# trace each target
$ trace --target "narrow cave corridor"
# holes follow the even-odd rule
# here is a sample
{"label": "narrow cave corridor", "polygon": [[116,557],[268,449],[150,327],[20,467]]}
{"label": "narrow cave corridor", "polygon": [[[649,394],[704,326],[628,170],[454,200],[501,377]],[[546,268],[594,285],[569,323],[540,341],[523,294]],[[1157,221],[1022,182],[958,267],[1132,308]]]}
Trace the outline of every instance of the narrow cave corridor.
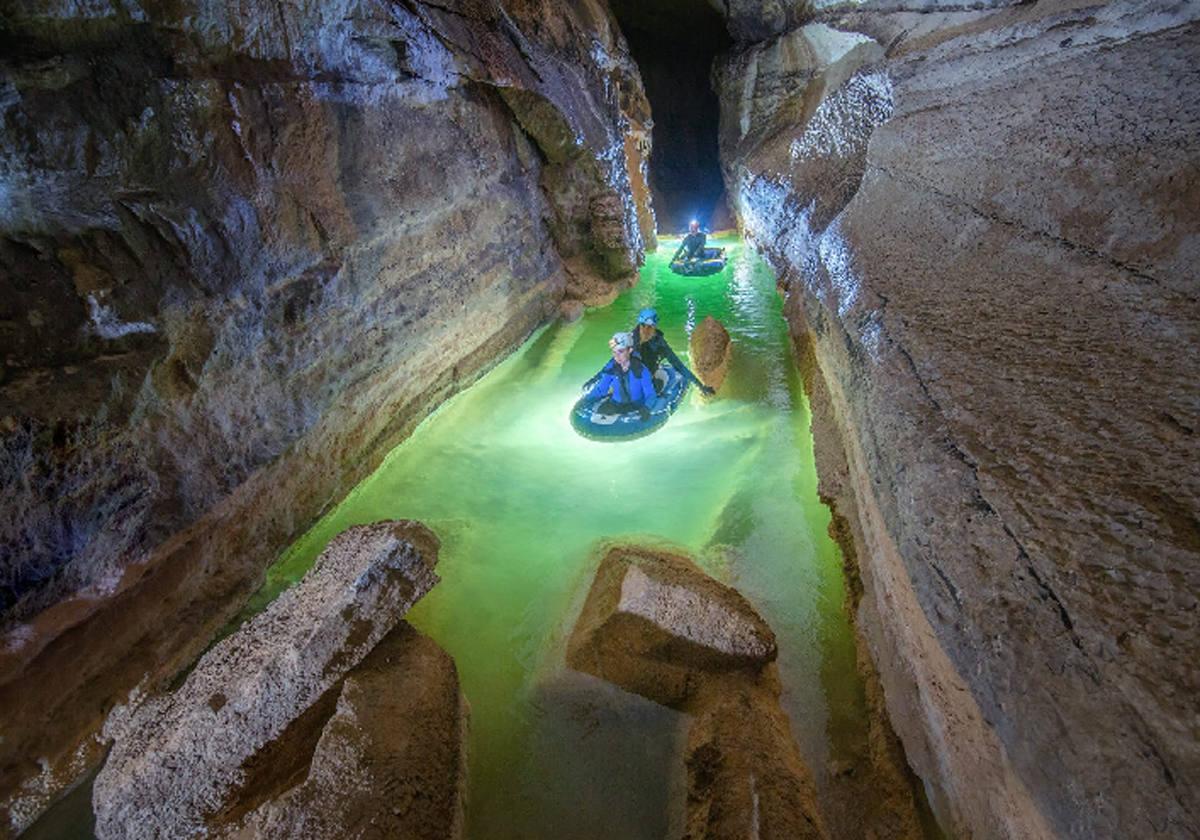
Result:
{"label": "narrow cave corridor", "polygon": [[[838,840],[1193,838],[1200,821],[1200,482],[1200,296],[1200,4],[1169,2],[790,0],[269,0],[90,3],[32,0],[0,6],[0,840],[397,837]],[[671,258],[691,219],[711,231],[712,254]]]}
{"label": "narrow cave corridor", "polygon": [[727,230],[736,226],[727,202],[718,146],[719,104],[710,79],[714,60],[733,46],[722,16],[708,4],[681,0],[647,3],[636,0],[614,0],[611,5],[637,63],[654,121],[650,174],[656,216],[661,234],[677,234],[685,230],[693,218],[708,230]]}

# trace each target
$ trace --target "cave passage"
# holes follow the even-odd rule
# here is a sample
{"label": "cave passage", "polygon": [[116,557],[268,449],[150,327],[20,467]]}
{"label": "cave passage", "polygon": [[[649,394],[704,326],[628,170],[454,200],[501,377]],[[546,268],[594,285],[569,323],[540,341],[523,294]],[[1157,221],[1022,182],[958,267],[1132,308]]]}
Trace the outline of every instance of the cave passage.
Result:
{"label": "cave passage", "polygon": [[[349,526],[396,517],[425,521],[442,539],[438,583],[408,617],[454,656],[471,709],[467,836],[474,838],[553,837],[665,837],[671,776],[678,771],[679,714],[563,667],[563,648],[595,570],[597,541],[616,539],[665,541],[694,553],[705,570],[740,590],[778,633],[785,705],[803,753],[822,786],[825,767],[861,749],[867,728],[851,628],[843,607],[845,595],[840,552],[828,535],[829,510],[818,500],[808,410],[771,269],[737,239],[722,239],[730,249],[729,267],[702,282],[669,273],[666,262],[679,240],[668,240],[646,261],[639,284],[605,309],[590,310],[579,323],[550,325],[473,387],[446,403],[276,565],[252,608],[260,608],[304,573],[330,538]],[[693,388],[663,430],[629,443],[598,443],[578,437],[567,420],[580,385],[608,359],[607,340],[645,306],[655,306],[670,344],[683,355],[691,326],[711,314],[726,324],[736,348],[719,398],[705,403]]]}
{"label": "cave passage", "polygon": [[612,0],[611,5],[638,66],[654,119],[650,180],[658,228],[665,234],[680,233],[692,218],[713,231],[735,227],[726,199],[718,148],[719,103],[710,81],[713,58],[733,46],[722,16],[705,2],[694,0],[667,0],[649,5],[642,0]]}
{"label": "cave passage", "polygon": [[[669,835],[681,763],[682,715],[563,666],[565,644],[594,573],[599,541],[619,539],[683,548],[709,573],[744,594],[777,633],[784,708],[821,794],[838,781],[825,770],[866,751],[867,713],[848,616],[840,550],[828,535],[830,511],[818,500],[809,413],[771,270],[756,253],[733,237],[718,237],[731,258],[725,271],[700,280],[672,275],[666,263],[680,240],[668,238],[642,269],[640,283],[607,308],[590,310],[579,322],[545,327],[483,379],[439,408],[366,479],[268,570],[266,583],[244,612],[243,619],[263,608],[307,571],[329,540],[351,525],[408,517],[425,522],[443,541],[437,571],[442,580],[407,616],[453,656],[471,709],[466,834],[475,840],[544,837],[657,839]],[[639,308],[656,306],[669,343],[686,358],[690,328],[709,314],[725,323],[736,348],[718,398],[705,402],[693,388],[667,425],[649,437],[622,443],[597,443],[576,435],[567,418],[582,384],[608,357],[608,336],[631,325]],[[64,822],[77,828],[70,836],[91,837],[86,792],[60,802],[28,836],[61,838]]]}

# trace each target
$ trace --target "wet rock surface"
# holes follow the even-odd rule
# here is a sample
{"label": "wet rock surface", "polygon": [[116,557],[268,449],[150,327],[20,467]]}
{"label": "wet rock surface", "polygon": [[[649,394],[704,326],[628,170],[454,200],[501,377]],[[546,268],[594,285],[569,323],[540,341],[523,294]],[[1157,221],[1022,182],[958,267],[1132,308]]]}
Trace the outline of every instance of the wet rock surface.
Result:
{"label": "wet rock surface", "polygon": [[684,838],[718,840],[749,837],[807,840],[829,837],[822,825],[809,771],[796,748],[787,717],[779,705],[779,688],[771,672],[756,682],[715,687],[704,701],[697,704],[698,711],[689,731],[685,759],[688,782],[688,804]]}
{"label": "wet rock surface", "polygon": [[826,838],[810,774],[800,756],[786,716],[779,704],[780,688],[774,665],[777,651],[773,632],[739,593],[706,575],[685,556],[637,546],[613,546],[606,550],[567,646],[567,664],[660,704],[687,712],[690,718],[684,755],[687,790],[680,836],[688,838]]}
{"label": "wet rock surface", "polygon": [[891,718],[941,820],[952,832],[989,837],[1191,836],[1199,811],[1200,754],[1189,700],[1196,694],[1199,486],[1195,481],[1198,323],[1194,268],[1200,236],[1196,214],[1195,137],[1200,124],[1196,9],[1180,5],[1039,3],[998,9],[864,7],[739,50],[720,67],[723,157],[741,223],[778,268],[794,333],[815,363],[812,397],[821,488],[848,522],[863,581],[858,620],[878,667]]}
{"label": "wet rock surface", "polygon": [[198,654],[259,581],[263,564],[368,472],[432,408],[473,379],[559,309],[569,281],[606,290],[633,277],[651,220],[644,171],[650,113],[623,41],[603,3],[420,3],[160,4],[146,11],[53,2],[6,11],[0,63],[0,417],[0,487],[7,513],[0,525],[0,603],[7,632],[0,653],[0,809],[14,829],[97,757],[102,713],[145,677],[160,685]]}
{"label": "wet rock surface", "polygon": [[[408,840],[454,840],[463,836],[466,771],[466,736],[468,712],[452,658],[435,643],[401,621],[341,683],[334,712],[324,724],[300,783],[255,809],[218,833],[233,840],[298,837],[326,840],[359,837],[384,837]],[[246,792],[232,811],[247,810]],[[280,776],[278,765],[272,775]]]}
{"label": "wet rock surface", "polygon": [[722,324],[711,316],[707,316],[693,331],[689,340],[689,357],[694,372],[704,384],[714,389],[719,389],[725,378],[732,350],[732,345],[728,332]]}
{"label": "wet rock surface", "polygon": [[696,698],[708,675],[739,671],[755,673],[774,660],[777,652],[774,634],[740,594],[703,574],[687,557],[635,547],[613,547],[604,555],[567,648],[567,664],[672,708],[683,708]]}
{"label": "wet rock surface", "polygon": [[[366,671],[335,690],[342,680],[400,620],[409,607],[436,583],[437,538],[417,522],[387,522],[351,528],[334,539],[302,580],[204,655],[180,688],[168,694],[151,696],[113,712],[105,731],[115,742],[92,790],[99,839],[200,836],[238,806],[242,798],[267,785],[256,777],[269,776],[295,762],[295,745],[334,702],[338,708],[330,722],[345,721],[362,703],[387,702],[387,695],[363,697],[359,689],[379,684],[379,678]],[[323,760],[338,761],[338,728],[325,727]],[[333,792],[320,786],[319,765],[313,795]],[[271,823],[271,809],[262,818]]]}

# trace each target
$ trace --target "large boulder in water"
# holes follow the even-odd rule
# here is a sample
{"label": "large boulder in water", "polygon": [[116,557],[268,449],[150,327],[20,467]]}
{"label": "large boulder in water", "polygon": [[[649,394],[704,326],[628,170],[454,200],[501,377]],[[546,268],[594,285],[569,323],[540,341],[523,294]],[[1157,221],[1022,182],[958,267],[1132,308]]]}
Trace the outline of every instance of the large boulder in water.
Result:
{"label": "large boulder in water", "polygon": [[708,577],[687,558],[677,554],[632,546],[616,546],[608,550],[601,562],[579,618],[568,643],[567,662],[572,668],[606,679],[627,690],[673,708],[683,708],[695,697],[706,680],[712,676],[740,671],[754,674],[777,657],[775,634],[738,592]]}
{"label": "large boulder in water", "polygon": [[[463,836],[466,761],[467,708],[453,660],[443,649],[403,621],[342,681],[331,717],[323,724],[308,762],[272,763],[271,778],[287,781],[302,778],[299,783],[250,812],[228,834],[241,840],[292,837],[319,840],[377,836],[407,840],[450,840]],[[279,751],[294,754],[296,744]],[[311,743],[301,737],[297,744]]]}
{"label": "large boulder in water", "polygon": [[693,331],[690,340],[690,359],[693,371],[702,382],[715,390],[721,386],[726,375],[732,348],[730,336],[724,326],[711,316],[707,316]]}
{"label": "large boulder in water", "polygon": [[427,528],[415,522],[383,522],[349,529],[331,541],[303,580],[207,653],[179,689],[114,712],[105,733],[115,738],[113,749],[94,786],[93,800],[98,838],[181,838],[205,834],[255,791],[260,768],[280,763],[292,733],[312,726],[336,686],[400,620],[404,613],[439,580],[433,570],[439,542]]}

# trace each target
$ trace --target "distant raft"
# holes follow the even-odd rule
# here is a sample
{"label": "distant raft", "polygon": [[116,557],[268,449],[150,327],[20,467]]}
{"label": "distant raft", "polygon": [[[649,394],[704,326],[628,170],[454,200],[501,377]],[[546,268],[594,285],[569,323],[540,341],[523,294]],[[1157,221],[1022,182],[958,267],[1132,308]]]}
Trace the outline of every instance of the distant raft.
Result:
{"label": "distant raft", "polygon": [[669,363],[663,362],[653,376],[659,395],[649,410],[649,416],[644,419],[638,411],[620,413],[604,412],[607,400],[602,400],[595,406],[586,404],[586,391],[575,404],[571,412],[571,422],[574,429],[581,435],[587,438],[600,441],[628,440],[650,434],[662,426],[680,404],[688,386],[686,378]]}
{"label": "distant raft", "polygon": [[674,273],[684,276],[708,276],[720,272],[726,265],[725,249],[717,247],[704,248],[703,257],[690,260],[678,259],[670,262],[670,268]]}

